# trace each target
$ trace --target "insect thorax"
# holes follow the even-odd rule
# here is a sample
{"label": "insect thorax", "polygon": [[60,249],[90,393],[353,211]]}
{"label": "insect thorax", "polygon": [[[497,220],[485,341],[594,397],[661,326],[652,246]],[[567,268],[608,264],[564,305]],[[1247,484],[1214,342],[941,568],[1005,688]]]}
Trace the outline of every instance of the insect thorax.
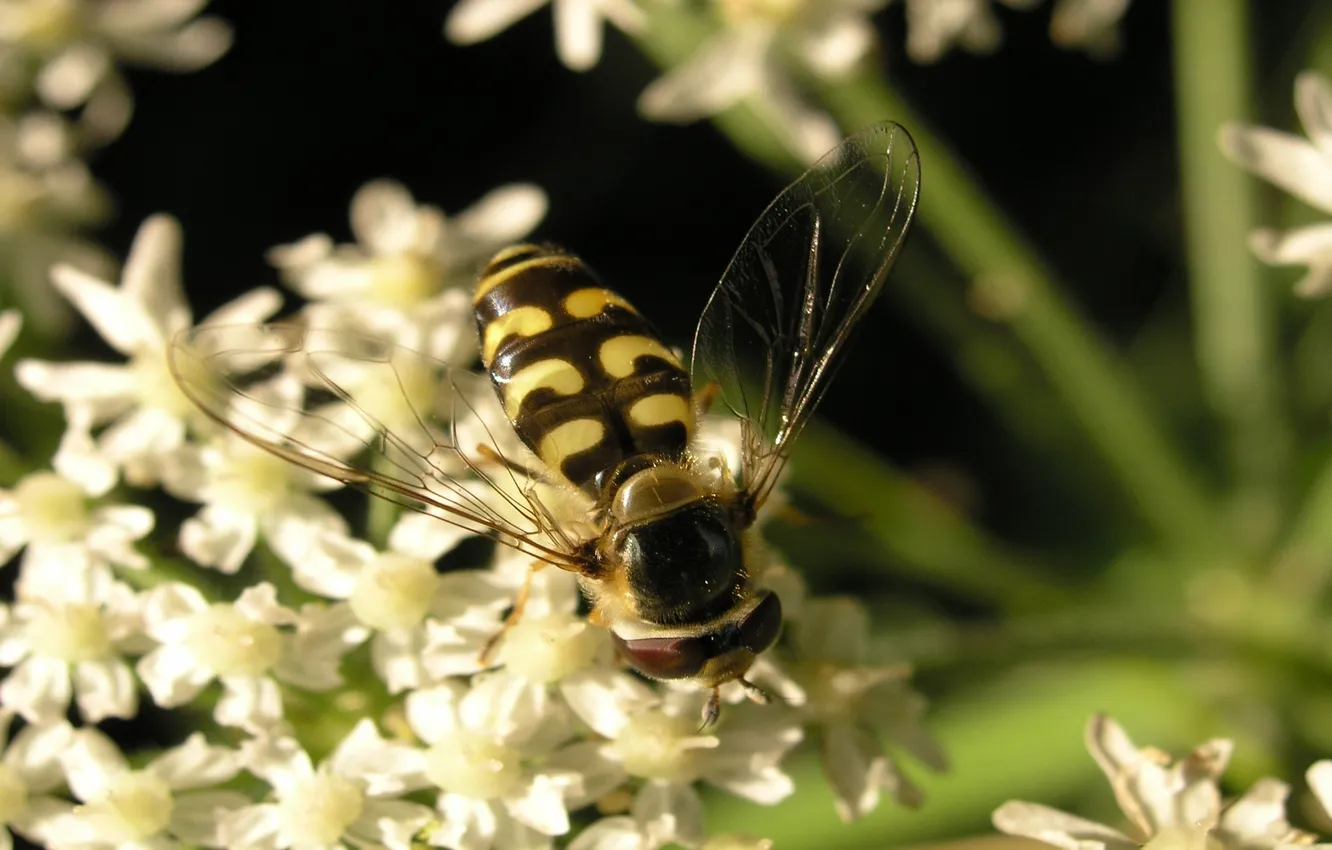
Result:
{"label": "insect thorax", "polygon": [[604,288],[583,261],[553,246],[518,245],[497,253],[479,279],[474,302],[484,365],[519,436],[549,469],[596,497],[599,475],[638,454],[654,454],[677,460],[683,457],[693,425],[689,378],[675,354],[661,341],[652,326],[622,297]]}
{"label": "insect thorax", "polygon": [[644,622],[670,626],[698,625],[716,620],[731,610],[744,591],[745,575],[741,528],[736,525],[733,507],[721,496],[708,492],[688,466],[665,463],[640,470],[620,483],[611,500],[608,518],[612,527],[601,556],[618,572],[634,604],[636,616]]}

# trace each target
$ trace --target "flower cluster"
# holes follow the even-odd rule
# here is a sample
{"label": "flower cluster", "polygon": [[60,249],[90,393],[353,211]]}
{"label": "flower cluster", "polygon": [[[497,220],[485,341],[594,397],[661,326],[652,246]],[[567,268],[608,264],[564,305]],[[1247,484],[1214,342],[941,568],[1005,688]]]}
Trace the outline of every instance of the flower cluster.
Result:
{"label": "flower cluster", "polygon": [[[17,380],[39,398],[62,405],[68,427],[50,470],[30,474],[0,496],[0,539],[19,563],[15,602],[0,609],[0,712],[23,725],[4,756],[5,823],[17,834],[50,847],[409,847],[415,842],[461,850],[550,847],[594,810],[603,815],[572,840],[577,849],[703,845],[708,839],[697,787],[703,782],[758,803],[775,804],[794,790],[782,760],[817,727],[841,816],[850,820],[875,808],[883,791],[909,805],[920,799],[885,744],[942,770],[943,757],[922,726],[923,704],[898,669],[867,664],[868,620],[851,600],[807,600],[798,576],[767,551],[755,567],[786,601],[788,640],[758,661],[750,676],[779,699],[751,705],[737,682],[724,689],[720,724],[699,729],[707,691],[645,681],[619,661],[609,630],[587,619],[576,576],[447,523],[434,511],[389,514],[380,534],[362,533],[327,498],[340,483],[320,473],[347,463],[395,469],[489,517],[522,506],[524,494],[482,486],[478,473],[502,483],[495,457],[473,452],[434,425],[489,438],[511,451],[475,388],[495,401],[488,381],[443,365],[475,356],[469,287],[496,246],[524,236],[544,214],[545,194],[525,184],[498,189],[456,217],[416,203],[404,187],[381,180],[364,187],[351,202],[355,246],[317,235],[270,251],[274,267],[308,302],[292,323],[263,326],[282,304],[277,289],[254,289],[196,323],[179,281],[182,229],[169,216],[152,216],[140,229],[118,285],[68,266],[56,267],[54,285],[125,359],[125,363],[19,361]],[[107,718],[135,718],[149,700],[158,709],[210,713],[212,723],[140,767],[95,726]],[[175,529],[161,529],[131,489],[156,488],[199,509]],[[292,360],[284,334],[300,332],[336,342],[319,359]],[[326,466],[292,464],[242,438],[241,433],[294,445]],[[734,429],[707,426],[702,451],[735,456]],[[159,541],[173,539],[183,563],[163,555]],[[542,496],[558,517],[559,493]]]}
{"label": "flower cluster", "polygon": [[[889,5],[892,0],[707,0],[717,24],[715,35],[643,91],[638,102],[639,113],[650,120],[683,124],[714,115],[743,102],[755,109],[793,152],[811,162],[836,145],[842,135],[831,116],[801,94],[800,77],[811,77],[833,83],[844,79],[871,57],[878,38],[869,16]],[[907,21],[907,54],[914,62],[935,62],[954,46],[977,53],[993,51],[1001,41],[1001,29],[990,0],[902,0]],[[552,0],[557,54],[567,67],[584,72],[599,60],[603,19],[635,38],[648,38],[656,13],[672,13],[679,4],[664,0],[612,0]],[[1057,44],[1103,55],[1117,49],[1117,25],[1127,9],[1129,0],[1058,0],[1052,12],[1051,35]],[[470,44],[490,38],[543,4],[543,0],[461,0],[446,18],[445,33],[454,44]],[[1033,9],[1040,0],[999,0],[1013,9]]]}
{"label": "flower cluster", "polygon": [[[1262,779],[1240,797],[1225,802],[1219,782],[1232,753],[1232,742],[1222,739],[1210,740],[1176,763],[1156,748],[1138,748],[1119,725],[1102,715],[1091,718],[1086,733],[1088,749],[1111,783],[1119,807],[1132,828],[1132,834],[1037,804],[1011,800],[993,813],[994,825],[1004,833],[1032,838],[1065,850],[1132,850],[1143,847],[1165,850],[1206,847],[1224,850],[1269,850],[1314,844],[1318,837],[1292,827],[1286,818],[1285,805],[1290,789],[1286,783],[1272,778]],[[1332,762],[1320,761],[1307,770],[1308,784],[1324,813],[1332,811]]]}
{"label": "flower cluster", "polygon": [[131,116],[133,98],[117,64],[124,63],[170,71],[191,71],[210,65],[227,51],[231,42],[231,28],[217,17],[195,17],[206,1],[181,3],[168,0],[3,0],[0,4],[0,199],[0,248],[7,259],[4,270],[33,321],[50,329],[68,317],[46,281],[49,268],[57,262],[71,264],[88,272],[106,274],[111,260],[78,232],[102,219],[108,207],[106,195],[93,179],[83,158],[120,136]]}

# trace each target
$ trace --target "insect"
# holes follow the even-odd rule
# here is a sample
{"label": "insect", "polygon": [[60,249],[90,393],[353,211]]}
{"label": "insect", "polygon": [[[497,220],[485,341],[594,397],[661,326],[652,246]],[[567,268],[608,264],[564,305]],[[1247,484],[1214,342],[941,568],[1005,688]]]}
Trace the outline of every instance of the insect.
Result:
{"label": "insect", "polygon": [[[242,327],[202,326],[186,333],[172,347],[172,370],[183,390],[211,418],[286,460],[467,529],[491,535],[537,561],[576,573],[597,617],[609,627],[623,657],[642,674],[658,680],[688,680],[712,691],[704,711],[705,726],[717,719],[719,686],[737,680],[755,700],[763,693],[744,678],[757,656],[777,641],[783,620],[777,595],[760,587],[761,567],[754,556],[755,519],[843,357],[849,335],[879,294],[907,236],[919,193],[919,157],[905,128],[887,121],[849,137],[780,193],[752,226],[702,311],[688,369],[627,300],[604,286],[582,260],[554,246],[525,244],[499,251],[480,276],[473,302],[485,375],[369,336],[296,324]],[[738,468],[697,447],[699,419],[706,410],[738,421],[741,440]]]}

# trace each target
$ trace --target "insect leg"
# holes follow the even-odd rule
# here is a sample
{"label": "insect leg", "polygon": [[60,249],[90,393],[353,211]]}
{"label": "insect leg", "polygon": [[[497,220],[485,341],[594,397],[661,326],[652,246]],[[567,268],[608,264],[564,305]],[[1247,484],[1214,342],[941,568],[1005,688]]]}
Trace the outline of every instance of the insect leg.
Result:
{"label": "insect leg", "polygon": [[540,478],[541,474],[500,454],[494,447],[488,444],[482,443],[477,445],[476,452],[487,461],[503,466],[511,471],[535,480]]}
{"label": "insect leg", "polygon": [[699,730],[700,733],[714,725],[718,719],[720,711],[720,687],[714,687],[708,697],[702,709],[702,723]]}
{"label": "insect leg", "polygon": [[484,667],[490,666],[492,658],[501,638],[514,626],[521,620],[531,590],[532,580],[535,574],[545,566],[544,562],[533,560],[515,597],[513,605],[499,631],[494,634],[486,643],[479,656],[479,663]]}
{"label": "insect leg", "polygon": [[696,416],[701,417],[707,413],[719,395],[721,388],[719,382],[711,381],[693,393],[693,403]]}

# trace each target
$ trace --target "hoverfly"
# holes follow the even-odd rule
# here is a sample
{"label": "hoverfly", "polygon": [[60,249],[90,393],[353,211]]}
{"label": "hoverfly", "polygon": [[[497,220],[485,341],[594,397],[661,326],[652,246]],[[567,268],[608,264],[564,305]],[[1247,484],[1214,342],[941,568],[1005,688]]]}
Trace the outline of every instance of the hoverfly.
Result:
{"label": "hoverfly", "polygon": [[[199,327],[175,341],[171,368],[182,388],[210,417],[281,458],[467,529],[490,535],[536,560],[577,574],[595,615],[609,627],[623,657],[640,673],[658,680],[688,680],[712,690],[703,722],[716,720],[719,686],[737,680],[755,700],[763,693],[743,678],[758,655],[776,642],[782,623],[781,600],[760,586],[753,523],[845,352],[848,336],[878,295],[907,235],[919,193],[919,161],[912,139],[900,125],[886,121],[849,137],[780,193],[752,226],[702,311],[688,369],[627,300],[606,288],[580,259],[550,245],[516,245],[498,253],[479,277],[474,300],[484,376],[373,337],[293,325]],[[697,423],[710,405],[740,424],[740,463],[736,469],[696,447]],[[263,389],[278,378],[301,385],[300,398]],[[575,518],[553,505],[554,491],[573,500]]]}

